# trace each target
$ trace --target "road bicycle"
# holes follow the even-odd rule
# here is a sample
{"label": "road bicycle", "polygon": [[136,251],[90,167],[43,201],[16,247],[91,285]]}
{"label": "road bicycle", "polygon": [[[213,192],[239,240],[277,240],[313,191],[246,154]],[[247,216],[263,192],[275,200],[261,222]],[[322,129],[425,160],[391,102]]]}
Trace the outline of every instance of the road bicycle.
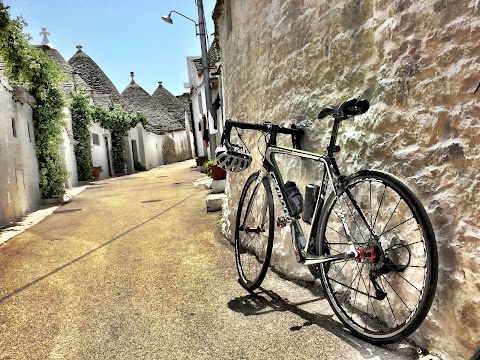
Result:
{"label": "road bicycle", "polygon": [[[399,341],[414,332],[425,318],[434,299],[438,274],[438,258],[434,232],[426,211],[414,193],[398,178],[386,172],[377,170],[362,170],[347,176],[341,174],[334,156],[340,149],[336,141],[341,122],[366,112],[370,106],[367,100],[350,99],[337,106],[325,107],[317,118],[333,117],[333,127],[326,156],[302,150],[301,139],[305,129],[294,125],[290,128],[268,123],[249,123],[227,120],[221,142],[223,146],[218,149],[216,159],[220,166],[229,171],[241,171],[249,167],[252,157],[238,129],[260,131],[267,144],[263,155],[263,167],[249,176],[242,190],[236,216],[234,239],[236,262],[240,284],[250,292],[258,288],[264,279],[271,260],[275,227],[291,227],[293,248],[298,262],[309,267],[313,275],[320,279],[330,305],[341,322],[356,336],[374,344],[385,344]],[[283,180],[275,155],[287,155],[323,163],[323,174],[320,182],[305,185],[305,199],[294,182]],[[292,148],[277,145],[277,134],[292,135]],[[275,218],[271,183],[283,211],[280,217]],[[231,144],[230,139],[232,128],[236,128],[241,144]],[[300,221],[311,224],[310,236],[305,236]]]}

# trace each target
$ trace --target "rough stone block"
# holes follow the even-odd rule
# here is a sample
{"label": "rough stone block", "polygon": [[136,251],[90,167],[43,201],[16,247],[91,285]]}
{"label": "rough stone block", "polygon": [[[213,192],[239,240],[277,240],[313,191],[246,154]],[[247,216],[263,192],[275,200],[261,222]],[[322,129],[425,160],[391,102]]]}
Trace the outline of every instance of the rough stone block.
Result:
{"label": "rough stone block", "polygon": [[206,201],[207,212],[213,212],[221,210],[224,202],[226,199],[226,195],[224,194],[212,194],[207,196]]}
{"label": "rough stone block", "polygon": [[212,185],[213,179],[209,178],[204,182],[205,189],[206,188],[208,190],[212,189]]}
{"label": "rough stone block", "polygon": [[225,191],[226,183],[226,179],[222,180],[213,180],[211,183],[211,187],[212,193],[222,193]]}

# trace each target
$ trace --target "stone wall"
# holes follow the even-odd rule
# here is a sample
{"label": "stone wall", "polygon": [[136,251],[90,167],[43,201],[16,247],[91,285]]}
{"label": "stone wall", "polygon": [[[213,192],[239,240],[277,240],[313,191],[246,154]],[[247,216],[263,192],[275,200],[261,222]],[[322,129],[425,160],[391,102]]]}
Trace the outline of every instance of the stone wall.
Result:
{"label": "stone wall", "polygon": [[[217,2],[214,17],[221,48],[226,117],[244,121],[268,121],[284,125],[303,120],[308,124],[308,134],[303,143],[304,149],[323,153],[327,143],[331,120],[316,120],[319,110],[326,105],[335,105],[350,97],[364,97],[370,100],[371,108],[367,114],[342,123],[338,144],[343,148],[337,157],[340,168],[349,173],[361,168],[372,167],[391,172],[402,178],[415,192],[424,204],[433,224],[438,243],[440,268],[437,294],[429,316],[413,337],[417,343],[450,359],[469,359],[479,345],[480,316],[480,228],[477,221],[480,217],[479,186],[480,151],[477,143],[480,139],[480,90],[474,94],[480,79],[480,2],[476,0],[396,0],[322,0],[247,0],[243,1],[223,0]],[[310,278],[307,272],[295,264],[288,231],[277,232],[273,266],[293,277]],[[240,191],[247,174],[240,173],[229,176],[229,200],[225,207],[225,230],[230,237]],[[292,179],[302,183],[316,171],[311,164],[286,159],[280,162],[287,170],[284,179]],[[244,138],[255,155],[258,136],[244,131]]]}
{"label": "stone wall", "polygon": [[189,145],[189,141],[188,134],[186,130],[180,130],[178,131],[173,131],[165,135],[163,139],[163,158],[165,164],[169,164],[175,162],[183,161],[192,158],[191,151]]}

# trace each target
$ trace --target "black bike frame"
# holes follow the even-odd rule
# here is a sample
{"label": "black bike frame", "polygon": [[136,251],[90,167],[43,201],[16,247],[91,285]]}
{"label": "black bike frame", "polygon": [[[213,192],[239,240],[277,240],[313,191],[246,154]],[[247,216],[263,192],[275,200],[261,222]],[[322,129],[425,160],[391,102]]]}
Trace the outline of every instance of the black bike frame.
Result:
{"label": "black bike frame", "polygon": [[[338,178],[340,174],[339,170],[333,157],[325,156],[301,150],[275,145],[276,140],[274,137],[268,142],[263,163],[263,167],[271,179],[285,216],[287,220],[291,221],[295,232],[293,235],[293,242],[295,253],[299,262],[305,261],[305,256],[301,251],[306,252],[307,249],[318,229],[318,218],[317,214],[321,213],[325,199],[329,181],[335,191],[334,178]],[[302,244],[300,239],[305,237],[302,229],[298,221],[299,216],[293,216],[293,211],[287,198],[283,179],[275,159],[275,154],[289,155],[305,159],[322,162],[324,171],[319,193],[313,216],[313,220],[311,230],[305,244]],[[330,181],[326,180],[327,175]],[[259,178],[263,177],[260,174]]]}
{"label": "black bike frame", "polygon": [[[319,215],[323,210],[328,184],[329,182],[336,197],[342,184],[342,176],[334,158],[334,153],[339,151],[336,141],[340,123],[342,119],[335,118],[329,145],[327,149],[327,156],[302,150],[299,142],[304,131],[295,128],[291,129],[269,124],[253,124],[231,121],[227,121],[224,136],[229,139],[231,128],[235,127],[263,131],[270,135],[266,148],[262,167],[257,181],[257,185],[267,174],[271,179],[283,210],[285,218],[285,223],[289,222],[292,226],[292,237],[294,248],[298,262],[307,264],[305,260],[309,260],[311,264],[352,258],[357,256],[345,219],[341,209],[339,216],[343,224],[350,247],[349,253],[331,256],[310,256],[306,253],[318,230],[319,222]],[[309,238],[305,238],[299,220],[300,216],[295,216],[287,198],[283,179],[275,159],[275,154],[288,155],[310,160],[322,162],[324,167],[323,176],[317,201],[315,207]],[[346,193],[374,238],[379,238],[348,189]],[[285,147],[277,145],[277,133],[291,134],[294,148]],[[302,244],[302,239],[305,239],[305,244]]]}

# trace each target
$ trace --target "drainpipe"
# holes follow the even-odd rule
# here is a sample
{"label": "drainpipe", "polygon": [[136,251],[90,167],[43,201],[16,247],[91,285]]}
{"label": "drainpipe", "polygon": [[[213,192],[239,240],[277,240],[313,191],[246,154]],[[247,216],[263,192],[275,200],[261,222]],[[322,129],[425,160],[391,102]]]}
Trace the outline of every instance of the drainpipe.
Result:
{"label": "drainpipe", "polygon": [[[205,98],[207,110],[207,122],[208,120],[208,113],[213,114],[212,105],[212,100],[209,77],[209,61],[206,41],[205,20],[202,0],[196,0],[198,10],[199,22],[199,33],[201,45],[203,74],[204,78]],[[215,159],[216,139],[216,134],[209,134],[210,159]]]}
{"label": "drainpipe", "polygon": [[194,118],[193,113],[192,101],[190,97],[189,110],[190,108],[190,122],[191,130],[193,137],[194,147],[195,157],[197,157],[199,156],[197,146],[196,131]]}

